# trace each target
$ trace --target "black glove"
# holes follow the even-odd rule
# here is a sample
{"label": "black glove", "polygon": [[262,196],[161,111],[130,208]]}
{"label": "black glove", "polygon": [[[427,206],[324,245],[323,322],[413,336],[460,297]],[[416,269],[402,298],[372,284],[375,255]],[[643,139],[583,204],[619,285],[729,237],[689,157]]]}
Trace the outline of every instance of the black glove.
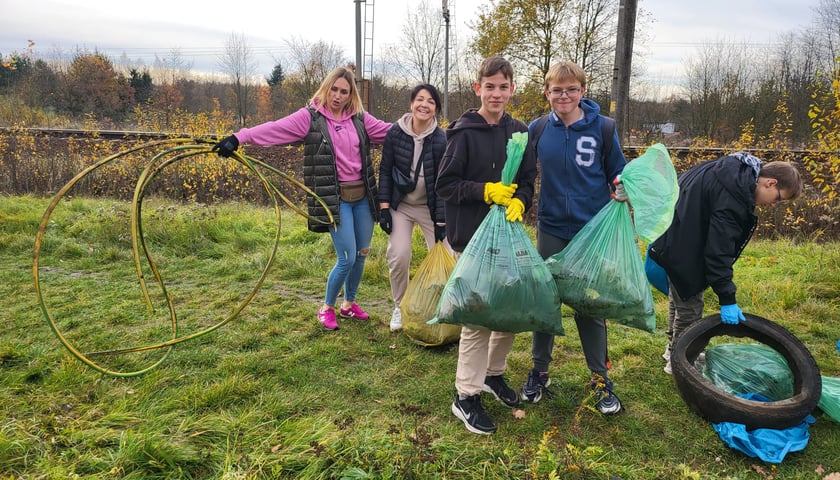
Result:
{"label": "black glove", "polygon": [[239,141],[235,135],[231,135],[218,142],[211,150],[212,152],[216,152],[219,156],[227,158],[231,156],[235,150],[239,147]]}
{"label": "black glove", "polygon": [[435,225],[434,229],[434,233],[436,242],[442,241],[444,240],[446,236],[446,232],[445,225]]}
{"label": "black glove", "polygon": [[379,224],[381,228],[386,234],[390,235],[392,230],[392,220],[390,210],[389,208],[384,208],[380,210],[380,217]]}

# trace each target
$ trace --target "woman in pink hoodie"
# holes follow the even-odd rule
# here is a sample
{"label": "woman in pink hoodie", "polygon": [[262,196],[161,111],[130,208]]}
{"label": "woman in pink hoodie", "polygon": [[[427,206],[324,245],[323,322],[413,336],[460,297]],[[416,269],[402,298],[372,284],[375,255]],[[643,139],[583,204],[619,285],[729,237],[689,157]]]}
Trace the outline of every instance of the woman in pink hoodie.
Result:
{"label": "woman in pink hoodie", "polygon": [[327,76],[307,106],[283,118],[242,130],[225,138],[212,149],[222,156],[229,157],[241,144],[250,143],[262,146],[284,145],[303,141],[304,147],[304,184],[318,195],[328,207],[329,214],[320,202],[311,197],[307,198],[309,218],[308,227],[313,232],[330,232],[338,261],[328,275],[324,302],[317,314],[318,321],[328,330],[338,329],[335,307],[339,293],[344,290],[343,300],[339,312],[341,317],[365,320],[370,316],[355,301],[371,242],[375,222],[378,218],[376,179],[370,152],[370,143],[382,143],[391,125],[365,113],[356,85],[352,67],[337,67]]}

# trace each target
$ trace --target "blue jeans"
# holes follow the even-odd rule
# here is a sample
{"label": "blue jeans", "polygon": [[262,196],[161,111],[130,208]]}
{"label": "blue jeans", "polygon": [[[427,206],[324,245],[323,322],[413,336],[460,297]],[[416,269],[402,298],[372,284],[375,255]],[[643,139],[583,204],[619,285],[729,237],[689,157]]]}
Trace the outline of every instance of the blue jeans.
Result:
{"label": "blue jeans", "polygon": [[337,258],[337,262],[328,276],[325,300],[326,305],[336,306],[337,297],[344,286],[344,299],[350,302],[354,302],[364,269],[365,260],[369,251],[374,227],[374,221],[367,197],[355,202],[348,202],[340,201],[339,210],[339,225],[335,228],[329,228]]}

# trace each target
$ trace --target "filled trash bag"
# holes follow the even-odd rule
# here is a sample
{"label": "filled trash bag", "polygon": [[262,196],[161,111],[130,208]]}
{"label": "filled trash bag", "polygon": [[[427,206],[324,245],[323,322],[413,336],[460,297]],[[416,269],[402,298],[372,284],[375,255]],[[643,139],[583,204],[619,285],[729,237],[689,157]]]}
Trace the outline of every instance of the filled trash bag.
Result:
{"label": "filled trash bag", "polygon": [[636,240],[628,204],[612,200],[604,207],[577,233],[563,250],[547,258],[545,263],[555,280],[560,299],[578,313],[589,316],[614,320],[622,324],[651,332],[655,331],[656,322],[653,299]]}
{"label": "filled trash bag", "polygon": [[[505,215],[505,207],[494,204],[462,252],[444,288],[435,317],[428,324],[447,323],[507,332],[538,331],[564,335],[556,286],[554,280],[521,222],[508,222]],[[514,133],[507,145],[507,158],[500,181],[509,186],[515,177],[527,142],[527,132]]]}
{"label": "filled trash bag", "polygon": [[758,394],[772,401],[784,400],[793,396],[793,375],[785,358],[770,346],[757,343],[723,344],[711,347],[706,352],[703,375],[723,391],[734,394]]}
{"label": "filled trash bag", "polygon": [[643,154],[626,165],[620,177],[633,211],[632,217],[628,203],[610,201],[577,233],[563,250],[545,260],[555,279],[561,300],[580,314],[594,317],[611,319],[625,325],[651,332],[655,331],[656,322],[650,285],[637,242],[637,235],[649,242],[655,240],[670,227],[678,194],[677,176],[666,148],[659,143],[647,149]]}
{"label": "filled trash bag", "polygon": [[400,304],[404,332],[413,342],[427,347],[441,346],[459,341],[461,327],[457,325],[441,324],[430,325],[426,322],[434,317],[444,287],[456,263],[442,241],[438,241],[420,265],[408,285]]}
{"label": "filled trash bag", "polygon": [[840,378],[832,377],[822,376],[822,386],[821,395],[818,406],[823,412],[835,421],[840,423]]}
{"label": "filled trash bag", "polygon": [[[784,429],[767,429],[763,428],[747,430],[745,425],[727,422],[713,423],[713,427],[723,441],[730,447],[743,453],[752,458],[757,458],[770,463],[780,463],[788,453],[802,450],[807,446],[809,439],[809,426],[815,422],[814,416],[808,415],[800,424]],[[766,401],[771,400],[759,394],[744,394],[738,396],[755,401]]]}

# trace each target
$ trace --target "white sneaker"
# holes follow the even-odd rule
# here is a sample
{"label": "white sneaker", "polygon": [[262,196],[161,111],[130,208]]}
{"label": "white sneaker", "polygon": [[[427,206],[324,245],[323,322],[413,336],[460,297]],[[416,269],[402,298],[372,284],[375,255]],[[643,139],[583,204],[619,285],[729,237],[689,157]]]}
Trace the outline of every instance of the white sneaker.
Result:
{"label": "white sneaker", "polygon": [[666,374],[671,375],[672,375],[672,369],[670,360],[668,360],[664,368],[663,369]]}
{"label": "white sneaker", "polygon": [[663,354],[662,353],[662,358],[667,362],[671,361],[670,360],[671,352],[670,342],[666,347],[666,348]]}
{"label": "white sneaker", "polygon": [[391,332],[397,332],[402,330],[402,323],[401,312],[399,307],[395,307],[394,311],[393,311],[389,326]]}

